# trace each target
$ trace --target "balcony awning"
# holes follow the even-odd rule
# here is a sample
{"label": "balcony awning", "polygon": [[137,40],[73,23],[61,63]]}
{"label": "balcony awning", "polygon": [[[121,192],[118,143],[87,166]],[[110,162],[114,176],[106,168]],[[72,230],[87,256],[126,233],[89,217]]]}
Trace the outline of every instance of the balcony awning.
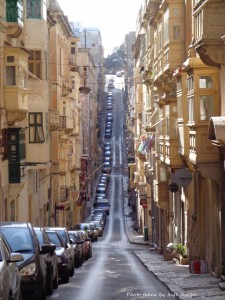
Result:
{"label": "balcony awning", "polygon": [[225,116],[220,116],[218,117],[211,117],[209,125],[208,133],[208,137],[211,141],[215,141],[219,142],[221,141],[223,145],[225,142]]}

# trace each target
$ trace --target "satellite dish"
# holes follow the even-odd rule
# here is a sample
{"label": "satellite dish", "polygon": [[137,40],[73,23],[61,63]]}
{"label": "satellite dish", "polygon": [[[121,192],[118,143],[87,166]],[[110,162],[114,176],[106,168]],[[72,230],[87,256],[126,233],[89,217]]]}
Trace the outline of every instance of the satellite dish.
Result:
{"label": "satellite dish", "polygon": [[174,175],[174,179],[175,183],[176,183],[180,186],[186,186],[190,184],[192,180],[192,175],[190,171],[186,168],[182,168],[184,169],[180,169],[176,171],[175,171]]}

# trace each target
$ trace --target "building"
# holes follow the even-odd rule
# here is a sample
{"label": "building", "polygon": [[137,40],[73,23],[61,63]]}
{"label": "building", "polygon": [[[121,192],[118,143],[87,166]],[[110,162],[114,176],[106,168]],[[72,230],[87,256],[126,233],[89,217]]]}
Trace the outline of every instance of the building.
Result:
{"label": "building", "polygon": [[138,15],[136,37],[134,48],[135,67],[134,72],[135,97],[134,110],[134,138],[135,162],[130,165],[130,184],[136,191],[137,219],[138,225],[143,232],[148,226],[148,237],[152,243],[157,244],[158,250],[163,253],[168,243],[181,244],[187,247],[190,261],[193,257],[206,260],[208,264],[208,270],[217,276],[224,275],[224,220],[223,216],[224,208],[224,137],[222,133],[224,121],[223,115],[224,81],[224,3],[220,1],[195,1],[145,0]]}
{"label": "building", "polygon": [[[0,84],[0,100],[1,104],[0,117],[0,198],[0,220],[23,221],[28,221],[37,226],[59,225],[71,228],[77,222],[81,221],[88,207],[88,200],[91,189],[91,183],[87,180],[96,167],[97,154],[97,129],[96,124],[98,104],[97,100],[99,88],[98,75],[93,58],[88,50],[83,51],[77,48],[80,40],[73,32],[68,19],[63,13],[56,0],[50,1],[39,0],[34,2],[29,0],[25,2],[9,0],[6,5],[0,5],[1,25],[1,38],[0,45],[2,61],[0,65],[2,77]],[[86,96],[81,91],[86,82],[91,92]],[[84,73],[85,65],[88,69],[86,78]],[[84,173],[86,177],[84,189],[83,180]],[[89,161],[86,166],[83,161]]]}

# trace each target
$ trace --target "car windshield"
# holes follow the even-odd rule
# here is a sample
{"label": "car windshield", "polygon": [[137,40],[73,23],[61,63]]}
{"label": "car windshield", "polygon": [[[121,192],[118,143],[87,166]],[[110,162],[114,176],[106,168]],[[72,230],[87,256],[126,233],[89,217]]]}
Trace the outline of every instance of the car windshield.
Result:
{"label": "car windshield", "polygon": [[99,207],[106,207],[110,205],[106,202],[98,202],[97,205]]}
{"label": "car windshield", "polygon": [[62,247],[62,244],[58,236],[55,232],[51,231],[47,231],[49,232],[46,232],[51,242],[51,243],[56,245],[56,247]]}
{"label": "car windshield", "polygon": [[64,230],[57,230],[57,231],[61,236],[63,239],[66,244],[67,242],[67,240],[66,235]]}
{"label": "car windshield", "polygon": [[35,230],[37,236],[40,246],[43,246],[44,242],[44,240],[42,232],[39,230]]}
{"label": "car windshield", "polygon": [[24,253],[29,252],[34,253],[34,248],[29,229],[27,227],[21,228],[23,227],[1,227],[1,231],[2,233],[5,237],[8,242],[12,252],[20,252]]}
{"label": "car windshield", "polygon": [[70,239],[74,242],[72,243],[77,243],[78,239],[77,236],[71,233],[69,233],[69,235]]}
{"label": "car windshield", "polygon": [[81,229],[83,230],[90,229],[90,224],[86,223],[82,224],[81,225]]}

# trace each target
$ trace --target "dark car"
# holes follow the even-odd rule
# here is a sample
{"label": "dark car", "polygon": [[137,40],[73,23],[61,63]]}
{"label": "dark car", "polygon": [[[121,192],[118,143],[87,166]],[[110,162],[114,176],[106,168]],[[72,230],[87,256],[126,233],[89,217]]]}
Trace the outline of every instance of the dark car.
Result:
{"label": "dark car", "polygon": [[111,157],[112,156],[112,152],[109,150],[105,151],[104,151],[103,155],[105,156],[103,157]]}
{"label": "dark car", "polygon": [[109,142],[105,142],[103,146],[104,147],[110,146],[111,148],[111,143]]}
{"label": "dark car", "polygon": [[72,245],[74,252],[74,257],[75,267],[77,267],[81,266],[84,261],[83,244],[84,242],[77,233],[76,231],[72,231],[70,230],[68,231],[71,242],[72,240]]}
{"label": "dark car", "polygon": [[110,130],[110,132],[106,131],[104,134],[104,137],[107,138],[111,138],[112,134]]}
{"label": "dark car", "polygon": [[111,121],[113,121],[113,116],[106,116],[106,122]]}
{"label": "dark car", "polygon": [[105,162],[104,163],[102,168],[102,172],[105,173],[110,173],[111,171],[111,163],[107,161]]}
{"label": "dark car", "polygon": [[69,267],[69,255],[67,251],[68,246],[64,241],[60,234],[59,234],[55,231],[46,229],[46,232],[52,244],[54,244],[56,247],[56,253],[58,260],[58,276],[61,281],[61,283],[68,283],[69,281],[70,274]]}
{"label": "dark car", "polygon": [[96,188],[96,193],[99,194],[97,193],[101,194],[105,194],[107,190],[107,187],[105,186],[99,186],[99,184]]}
{"label": "dark car", "polygon": [[53,289],[57,289],[58,287],[58,261],[57,256],[55,251],[56,247],[55,245],[52,245],[50,240],[44,229],[45,228],[38,227],[34,227],[34,229],[38,238],[40,246],[41,247],[45,245],[48,245],[52,247],[52,251],[48,253],[43,255],[44,257],[47,268],[47,280],[46,284],[47,290],[47,294],[51,295],[53,293]]}
{"label": "dark car", "polygon": [[30,223],[22,222],[0,222],[0,230],[6,239],[10,247],[12,252],[22,253],[24,260],[18,263],[18,265],[21,277],[21,292],[23,300],[29,299],[42,300],[46,298],[46,289],[47,267],[44,258],[42,254],[52,253],[52,247],[48,245],[44,245],[40,247],[35,231]]}
{"label": "dark car", "polygon": [[104,146],[104,151],[108,151],[106,150],[111,151],[111,145],[108,145]]}
{"label": "dark car", "polygon": [[64,227],[46,227],[46,229],[55,231],[61,235],[63,239],[64,243],[66,243],[68,247],[67,246],[67,251],[69,256],[69,260],[68,265],[69,263],[70,276],[72,277],[74,274],[74,259],[73,248],[70,241],[68,232],[66,228]]}

